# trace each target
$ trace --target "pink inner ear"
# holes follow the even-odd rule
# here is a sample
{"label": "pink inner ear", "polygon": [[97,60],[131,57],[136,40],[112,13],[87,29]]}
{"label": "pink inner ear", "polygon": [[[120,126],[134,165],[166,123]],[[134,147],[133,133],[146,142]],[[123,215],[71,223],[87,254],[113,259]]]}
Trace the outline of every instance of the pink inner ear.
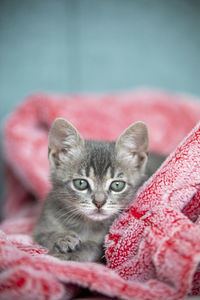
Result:
{"label": "pink inner ear", "polygon": [[69,129],[69,126],[67,121],[63,119],[59,118],[57,118],[53,123],[50,129],[49,136],[49,143],[51,148],[59,148],[63,141],[67,138]]}
{"label": "pink inner ear", "polygon": [[147,156],[146,153],[142,152],[141,152],[139,153],[138,154],[138,160],[142,163],[146,158],[147,160]]}
{"label": "pink inner ear", "polygon": [[[117,143],[117,144],[125,149],[127,149],[127,152],[130,152],[128,151],[139,153],[140,152],[147,152],[148,150],[148,133],[147,128],[142,122],[142,124],[135,123],[132,125],[122,133],[122,135],[118,138]],[[141,124],[141,128],[140,127]]]}

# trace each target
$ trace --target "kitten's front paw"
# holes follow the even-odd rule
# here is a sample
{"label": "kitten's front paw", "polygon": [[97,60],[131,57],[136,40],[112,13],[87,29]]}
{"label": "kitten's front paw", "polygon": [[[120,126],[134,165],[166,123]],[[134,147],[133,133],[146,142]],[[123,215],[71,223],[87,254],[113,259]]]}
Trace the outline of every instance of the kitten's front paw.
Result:
{"label": "kitten's front paw", "polygon": [[51,252],[54,253],[65,253],[74,251],[78,249],[79,249],[81,241],[80,241],[79,237],[76,233],[72,232],[71,233],[65,234],[59,234],[59,235],[56,239],[55,243],[54,244]]}

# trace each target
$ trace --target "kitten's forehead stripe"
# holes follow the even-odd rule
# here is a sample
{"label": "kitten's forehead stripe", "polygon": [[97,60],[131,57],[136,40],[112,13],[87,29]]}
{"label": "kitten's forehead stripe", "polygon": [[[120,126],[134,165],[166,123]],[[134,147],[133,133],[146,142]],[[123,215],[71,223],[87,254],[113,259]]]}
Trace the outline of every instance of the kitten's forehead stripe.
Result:
{"label": "kitten's forehead stripe", "polygon": [[124,176],[124,173],[121,172],[117,174],[116,177],[120,177],[119,178]]}
{"label": "kitten's forehead stripe", "polygon": [[114,178],[115,172],[115,170],[113,166],[109,166],[109,168],[107,170],[107,177],[112,178]]}
{"label": "kitten's forehead stripe", "polygon": [[86,176],[86,172],[84,168],[82,168],[78,170],[78,173],[82,176]]}
{"label": "kitten's forehead stripe", "polygon": [[97,176],[101,178],[107,175],[108,170],[110,169],[111,176],[113,177],[114,175],[114,166],[113,168],[114,160],[114,143],[107,142],[93,141],[86,141],[86,157],[87,163],[86,172],[87,176],[90,176],[90,174]]}
{"label": "kitten's forehead stripe", "polygon": [[90,166],[91,165],[87,164],[85,169],[85,173],[87,177],[89,177],[90,167]]}
{"label": "kitten's forehead stripe", "polygon": [[94,177],[94,173],[95,175],[94,170],[94,169],[95,168],[91,167],[89,169],[89,177]]}
{"label": "kitten's forehead stripe", "polygon": [[112,173],[110,165],[107,169],[106,177],[109,177],[107,178],[112,177]]}

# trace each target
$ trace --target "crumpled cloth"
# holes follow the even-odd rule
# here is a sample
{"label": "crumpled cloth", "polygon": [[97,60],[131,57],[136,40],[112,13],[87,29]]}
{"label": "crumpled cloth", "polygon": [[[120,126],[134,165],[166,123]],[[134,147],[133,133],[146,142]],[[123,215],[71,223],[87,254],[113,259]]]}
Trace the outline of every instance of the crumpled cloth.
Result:
{"label": "crumpled cloth", "polygon": [[[4,210],[4,220],[0,226],[0,299],[71,299],[78,294],[80,287],[105,295],[125,299],[151,300],[182,299],[188,294],[200,295],[200,287],[200,154],[200,104],[194,99],[184,96],[172,95],[167,93],[146,90],[127,93],[103,95],[64,95],[32,94],[5,120],[3,146],[6,176],[5,178],[6,190]],[[85,138],[115,140],[123,130],[134,121],[141,120],[147,123],[150,134],[150,148],[166,154],[170,154],[159,170],[141,187],[136,196],[122,214],[115,220],[105,240],[107,266],[94,263],[87,263],[63,261],[48,255],[48,249],[38,245],[31,239],[31,233],[43,201],[50,188],[47,152],[48,130],[55,117],[63,117],[69,120]]]}

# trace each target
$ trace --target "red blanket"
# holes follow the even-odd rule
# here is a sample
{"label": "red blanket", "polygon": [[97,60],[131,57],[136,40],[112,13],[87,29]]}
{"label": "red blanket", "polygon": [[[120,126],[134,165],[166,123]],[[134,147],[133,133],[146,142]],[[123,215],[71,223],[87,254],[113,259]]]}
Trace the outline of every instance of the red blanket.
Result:
{"label": "red blanket", "polygon": [[[6,196],[4,210],[5,219],[0,228],[0,299],[71,299],[77,292],[77,287],[86,287],[95,292],[109,296],[127,299],[173,299],[180,299],[189,293],[200,294],[200,271],[198,267],[200,260],[200,158],[200,123],[192,130],[200,117],[200,104],[194,100],[183,96],[175,96],[162,92],[145,91],[136,93],[101,95],[68,96],[32,95],[8,117],[5,123],[3,145],[6,170]],[[166,154],[172,153],[154,176],[141,188],[136,197],[125,211],[113,224],[105,241],[107,266],[94,263],[64,262],[48,255],[48,250],[34,243],[31,237],[31,232],[43,201],[50,187],[48,179],[47,141],[49,128],[55,117],[63,117],[72,122],[85,138],[113,140],[129,125],[137,120],[145,121],[149,128],[151,150],[156,150]]]}

